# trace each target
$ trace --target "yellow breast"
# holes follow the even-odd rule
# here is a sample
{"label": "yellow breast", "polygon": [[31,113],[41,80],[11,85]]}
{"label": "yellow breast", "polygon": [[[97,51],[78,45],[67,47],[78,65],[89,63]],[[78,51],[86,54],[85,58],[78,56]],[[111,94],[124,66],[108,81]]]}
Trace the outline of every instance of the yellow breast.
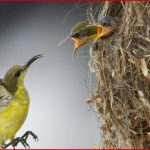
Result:
{"label": "yellow breast", "polygon": [[12,139],[15,135],[16,133],[20,128],[24,122],[26,118],[28,113],[29,103],[29,98],[28,93],[25,88],[21,87],[19,87],[14,96],[12,101],[7,106],[0,108],[0,143],[4,142],[9,139]]}

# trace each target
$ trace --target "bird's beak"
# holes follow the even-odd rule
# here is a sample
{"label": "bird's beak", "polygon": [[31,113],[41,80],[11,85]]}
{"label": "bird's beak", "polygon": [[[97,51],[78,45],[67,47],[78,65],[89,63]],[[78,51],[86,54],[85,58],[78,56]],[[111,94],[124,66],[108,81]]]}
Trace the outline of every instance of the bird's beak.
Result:
{"label": "bird's beak", "polygon": [[[96,38],[95,36],[94,41],[97,41],[99,38],[107,36],[111,34],[114,29],[113,27],[105,27],[99,24],[95,24],[91,25],[88,25],[88,27],[97,28]],[[76,38],[70,37],[70,40],[71,38],[74,42],[73,56],[74,55],[75,55],[79,47],[85,45],[90,37],[87,36],[86,38],[86,36],[81,38]]]}
{"label": "bird's beak", "polygon": [[86,43],[86,39],[85,38],[79,39],[75,38],[71,38],[74,42],[73,57],[75,55],[78,49],[78,48]]}
{"label": "bird's beak", "polygon": [[72,38],[71,35],[68,35],[68,36],[64,38],[64,39],[59,42],[58,46],[60,46],[64,43],[70,39],[72,39],[74,41],[74,45],[73,54],[74,56],[80,46],[84,45],[85,41],[86,40],[82,39]]}
{"label": "bird's beak", "polygon": [[100,37],[104,37],[110,35],[114,29],[113,27],[103,27],[103,35]]}
{"label": "bird's beak", "polygon": [[68,36],[61,40],[58,44],[58,46],[60,46],[71,38],[71,36],[69,34]]}
{"label": "bird's beak", "polygon": [[94,25],[97,27],[97,34],[95,40],[96,42],[99,38],[104,37],[110,35],[114,29],[114,27],[105,27],[99,24]]}
{"label": "bird's beak", "polygon": [[38,59],[44,56],[42,54],[38,54],[40,55],[37,55],[33,57],[24,64],[26,65],[23,65],[23,70],[27,70],[32,63]]}

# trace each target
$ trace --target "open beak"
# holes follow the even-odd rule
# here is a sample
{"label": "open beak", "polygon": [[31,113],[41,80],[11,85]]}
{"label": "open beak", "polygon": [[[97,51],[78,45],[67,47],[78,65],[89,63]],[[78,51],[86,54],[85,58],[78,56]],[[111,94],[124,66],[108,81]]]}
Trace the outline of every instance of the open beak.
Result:
{"label": "open beak", "polygon": [[82,44],[80,43],[82,43],[80,39],[72,38],[71,35],[68,35],[68,36],[64,38],[64,39],[59,42],[58,46],[60,46],[64,43],[70,39],[71,39],[75,42],[74,43],[73,55],[75,55],[75,54],[78,49]]}
{"label": "open beak", "polygon": [[78,48],[86,43],[86,39],[84,37],[83,39],[71,38],[74,42],[73,57],[75,55],[78,49]]}
{"label": "open beak", "polygon": [[112,27],[103,27],[103,35],[100,37],[105,37],[109,35],[113,32],[114,28]]}
{"label": "open beak", "polygon": [[97,27],[97,34],[95,40],[96,42],[99,38],[104,37],[105,37],[111,34],[114,29],[113,27],[103,27],[102,25],[98,24],[94,25]]}
{"label": "open beak", "polygon": [[72,39],[74,42],[73,56],[75,55],[79,47],[84,45],[91,41],[92,41],[96,42],[99,38],[104,37],[109,35],[114,31],[115,27],[116,26],[107,26],[107,27],[100,24],[91,24],[87,25],[84,29],[81,30],[83,34],[83,30],[84,31],[86,32],[81,36],[80,35],[80,39],[79,37],[75,37],[70,35],[65,38],[65,39],[61,41],[59,45],[63,43],[69,39]]}
{"label": "open beak", "polygon": [[29,60],[27,61],[23,67],[23,70],[27,70],[31,64],[37,60],[38,59],[44,56],[42,54],[38,54],[40,55],[37,55],[33,57]]}

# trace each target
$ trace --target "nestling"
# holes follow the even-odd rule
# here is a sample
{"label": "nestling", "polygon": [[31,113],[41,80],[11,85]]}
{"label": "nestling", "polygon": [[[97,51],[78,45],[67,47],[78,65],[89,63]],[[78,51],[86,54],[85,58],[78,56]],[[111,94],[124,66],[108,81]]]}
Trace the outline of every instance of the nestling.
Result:
{"label": "nestling", "polygon": [[74,56],[78,49],[78,48],[90,42],[95,42],[102,37],[105,37],[110,35],[115,29],[117,24],[116,25],[116,20],[111,16],[107,16],[102,19],[101,19],[99,23],[94,24],[90,24],[87,22],[79,22],[72,27],[71,32],[71,34],[65,39],[71,39],[74,41],[74,45],[73,54]]}

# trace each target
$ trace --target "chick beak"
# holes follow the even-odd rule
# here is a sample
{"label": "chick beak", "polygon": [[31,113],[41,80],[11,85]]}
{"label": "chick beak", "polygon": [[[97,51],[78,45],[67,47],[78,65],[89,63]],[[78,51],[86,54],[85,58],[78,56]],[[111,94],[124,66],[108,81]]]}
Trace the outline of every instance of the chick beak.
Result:
{"label": "chick beak", "polygon": [[85,41],[84,39],[73,38],[71,35],[68,35],[68,36],[64,38],[64,39],[59,42],[58,46],[60,46],[64,43],[70,39],[72,39],[74,42],[73,57],[75,55],[77,51],[80,46],[84,45]]}
{"label": "chick beak", "polygon": [[114,29],[113,27],[103,27],[103,33],[102,37],[104,37],[110,35]]}
{"label": "chick beak", "polygon": [[38,59],[44,56],[42,54],[38,54],[40,55],[37,55],[33,57],[24,64],[26,65],[23,65],[23,69],[24,71],[28,69],[30,65]]}
{"label": "chick beak", "polygon": [[114,29],[114,27],[105,27],[99,24],[96,24],[97,30],[97,35],[95,39],[96,42],[99,38],[104,37],[105,37],[111,34]]}
{"label": "chick beak", "polygon": [[86,42],[86,40],[84,38],[80,39],[75,38],[71,38],[74,42],[73,57],[75,55],[79,47],[85,44]]}

